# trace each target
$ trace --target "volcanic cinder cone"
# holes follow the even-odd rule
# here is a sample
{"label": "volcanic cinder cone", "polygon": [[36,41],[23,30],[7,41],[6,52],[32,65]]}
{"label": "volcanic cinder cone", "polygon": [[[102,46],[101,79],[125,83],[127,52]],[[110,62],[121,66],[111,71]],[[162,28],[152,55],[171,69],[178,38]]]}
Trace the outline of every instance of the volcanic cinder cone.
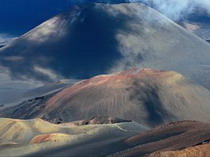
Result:
{"label": "volcanic cinder cone", "polygon": [[78,78],[85,78],[94,76],[98,74],[109,73],[115,71],[124,70],[134,66],[177,71],[200,84],[206,87],[210,87],[209,73],[210,45],[194,35],[179,26],[156,11],[141,4],[129,3],[123,4],[91,4],[71,7],[68,11],[52,18],[4,47],[0,51],[0,61],[1,65],[9,68],[12,75],[24,78],[29,77],[35,78],[41,80],[56,80],[63,77]]}
{"label": "volcanic cinder cone", "polygon": [[133,120],[147,126],[151,127],[168,122],[179,120],[196,120],[209,122],[210,118],[210,91],[199,85],[197,85],[187,79],[180,74],[172,71],[163,71],[147,69],[131,69],[129,70],[107,75],[100,75],[84,81],[77,83],[72,86],[66,88],[55,94],[48,95],[30,100],[24,102],[16,106],[2,110],[0,114],[1,117],[19,118],[28,119],[40,117],[52,122],[57,123],[67,122],[76,120],[92,118],[94,116],[110,116]]}

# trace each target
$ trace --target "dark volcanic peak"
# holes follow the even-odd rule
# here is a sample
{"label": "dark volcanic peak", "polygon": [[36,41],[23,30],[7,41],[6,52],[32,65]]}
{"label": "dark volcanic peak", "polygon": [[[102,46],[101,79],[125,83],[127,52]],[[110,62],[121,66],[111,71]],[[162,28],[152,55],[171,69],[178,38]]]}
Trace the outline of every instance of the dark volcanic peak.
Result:
{"label": "dark volcanic peak", "polygon": [[151,127],[168,122],[179,120],[189,120],[210,121],[210,108],[208,104],[210,104],[210,91],[190,81],[180,74],[172,71],[165,71],[146,69],[139,69],[135,68],[126,71],[105,75],[100,75],[87,80],[81,81],[54,94],[53,95],[45,96],[43,100],[26,101],[16,106],[6,108],[0,112],[0,117],[18,118],[29,119],[39,117],[54,123],[63,123],[83,119],[89,119],[93,117],[102,115],[110,117],[118,117],[122,119],[130,119],[147,126]]}
{"label": "dark volcanic peak", "polygon": [[96,75],[128,69],[132,67],[149,68],[154,68],[166,70],[171,70],[179,72],[198,83],[209,87],[209,75],[210,45],[179,26],[156,11],[142,4],[132,3],[125,3],[121,4],[91,4],[75,6],[71,7],[68,11],[52,18],[9,44],[0,50],[0,64],[10,69],[12,75],[24,78],[30,77],[42,80],[57,80],[61,78],[88,78]]}

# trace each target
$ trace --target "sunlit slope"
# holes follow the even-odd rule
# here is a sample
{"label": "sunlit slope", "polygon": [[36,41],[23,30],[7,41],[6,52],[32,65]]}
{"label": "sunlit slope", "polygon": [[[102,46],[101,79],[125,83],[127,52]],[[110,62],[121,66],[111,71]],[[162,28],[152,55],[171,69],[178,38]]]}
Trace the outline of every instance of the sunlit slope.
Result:
{"label": "sunlit slope", "polygon": [[[34,157],[43,155],[47,157],[58,156],[94,157],[104,156],[113,157],[209,157],[210,153],[208,149],[209,147],[210,130],[210,126],[208,123],[204,123],[193,121],[184,121],[180,122],[176,122],[163,125],[145,132],[142,132],[130,137],[123,139],[106,143],[97,142],[94,144],[79,145],[76,147],[70,149],[69,147],[62,147],[55,150],[48,151],[44,153],[38,153],[33,155]],[[150,155],[150,153],[154,153]]]}
{"label": "sunlit slope", "polygon": [[77,145],[81,146],[88,142],[89,144],[93,143],[97,141],[101,142],[112,141],[118,140],[135,134],[139,132],[147,130],[147,128],[137,123],[133,122],[124,122],[123,120],[119,123],[102,124],[98,123],[99,124],[83,125],[78,125],[71,123],[57,125],[49,123],[40,119],[26,120],[22,120],[8,119],[0,118],[0,156],[19,156],[28,155],[33,153],[56,149],[62,146],[67,146],[70,148]]}

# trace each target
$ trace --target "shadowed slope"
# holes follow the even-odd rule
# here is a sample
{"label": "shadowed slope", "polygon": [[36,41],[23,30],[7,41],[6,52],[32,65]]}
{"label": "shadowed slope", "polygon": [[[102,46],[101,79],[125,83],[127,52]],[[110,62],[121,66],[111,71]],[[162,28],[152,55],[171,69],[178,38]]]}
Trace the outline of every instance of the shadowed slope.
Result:
{"label": "shadowed slope", "polygon": [[111,5],[105,4],[91,4],[71,7],[68,11],[57,16],[47,21],[31,31],[7,45],[0,50],[0,64],[9,68],[12,75],[24,78],[29,77],[35,78],[41,80],[56,80],[62,77],[86,78],[94,75],[127,69],[134,66],[142,67],[155,68],[166,70],[173,70],[181,73],[200,84],[209,87],[209,74],[210,47],[207,43],[198,38],[176,24],[159,13],[141,4],[128,3],[124,4],[115,4]]}
{"label": "shadowed slope", "polygon": [[131,69],[129,70],[109,75],[100,75],[84,81],[79,82],[53,95],[49,95],[44,98],[31,101],[26,101],[18,105],[1,111],[0,114],[1,117],[7,117],[28,119],[38,117],[44,118],[44,119],[55,123],[59,123],[91,118],[94,116],[107,116],[118,117],[124,119],[130,119],[151,127],[168,122],[179,120],[199,120],[208,122],[210,119],[210,106],[209,108],[210,100],[210,92],[206,89],[188,80],[178,73],[170,71],[163,71],[147,69]]}
{"label": "shadowed slope", "polygon": [[[185,121],[183,122],[177,122],[164,125],[156,128],[152,130],[132,137],[128,138],[124,141],[125,145],[130,148],[129,149],[120,153],[112,156],[115,156],[132,157],[143,156],[150,153],[158,151],[172,151],[184,149],[192,146],[205,144],[205,142],[210,140],[210,125],[208,124],[192,121]],[[196,156],[196,152],[195,151],[193,155],[193,149],[192,151],[187,153],[187,151],[185,154],[190,156],[191,157]],[[159,157],[156,152],[156,155],[152,156],[151,154],[151,157]],[[210,155],[206,148],[207,157],[208,156]],[[202,147],[206,147],[204,146],[199,146]],[[190,147],[189,150],[191,149]]]}

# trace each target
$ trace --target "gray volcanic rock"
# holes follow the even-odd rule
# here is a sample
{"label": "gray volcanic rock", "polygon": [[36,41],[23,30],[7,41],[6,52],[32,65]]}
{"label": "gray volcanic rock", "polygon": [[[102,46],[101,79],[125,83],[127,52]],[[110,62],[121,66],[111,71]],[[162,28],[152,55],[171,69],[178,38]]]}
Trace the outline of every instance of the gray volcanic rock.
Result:
{"label": "gray volcanic rock", "polygon": [[[178,73],[171,71],[165,71],[146,69],[132,69],[108,75],[100,75],[87,80],[82,81],[55,93],[41,97],[26,101],[13,107],[6,108],[0,112],[1,117],[28,119],[39,117],[54,123],[64,123],[77,120],[86,119],[91,119],[96,116],[105,116],[118,117],[122,119],[126,119],[133,120],[147,127],[153,127],[168,122],[180,120],[197,120],[207,122],[210,120],[210,91],[190,81]],[[103,121],[103,118],[98,120],[92,120],[96,122],[98,121]]]}
{"label": "gray volcanic rock", "polygon": [[57,80],[63,77],[78,78],[85,78],[94,76],[99,74],[122,70],[137,66],[138,67],[143,67],[177,71],[200,84],[210,88],[210,68],[209,64],[210,56],[210,45],[184,29],[156,11],[141,4],[129,3],[123,4],[90,4],[71,7],[68,11],[52,18],[24,35],[8,44],[0,50],[0,64],[8,68],[13,76],[25,78],[29,77],[41,80]]}

